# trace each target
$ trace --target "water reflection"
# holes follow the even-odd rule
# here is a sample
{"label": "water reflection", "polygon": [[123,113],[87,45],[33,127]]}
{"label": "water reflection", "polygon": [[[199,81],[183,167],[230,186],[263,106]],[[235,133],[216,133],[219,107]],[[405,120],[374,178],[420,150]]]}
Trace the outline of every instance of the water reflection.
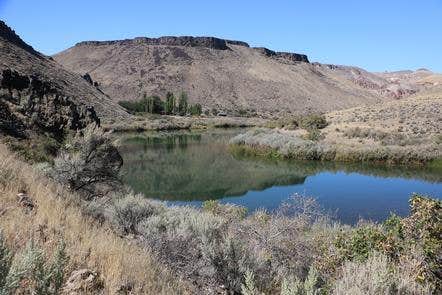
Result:
{"label": "water reflection", "polygon": [[343,221],[352,223],[360,217],[365,217],[380,220],[392,211],[396,211],[400,214],[406,214],[408,206],[407,201],[412,192],[428,193],[440,198],[442,190],[442,173],[430,169],[400,166],[369,165],[360,163],[348,164],[329,162],[296,162],[274,161],[243,157],[229,153],[227,141],[242,130],[214,130],[216,131],[147,133],[131,134],[122,137],[120,150],[124,158],[123,177],[125,182],[138,192],[142,192],[148,197],[171,201],[192,202],[198,205],[202,200],[219,199],[240,204],[252,209],[263,207],[270,209],[275,208],[291,194],[295,192],[313,195],[328,209],[341,211],[339,218]]}

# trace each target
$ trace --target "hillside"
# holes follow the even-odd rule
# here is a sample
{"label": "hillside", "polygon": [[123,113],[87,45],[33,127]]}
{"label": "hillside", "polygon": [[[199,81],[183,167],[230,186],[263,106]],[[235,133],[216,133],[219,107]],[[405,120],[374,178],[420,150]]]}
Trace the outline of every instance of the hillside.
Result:
{"label": "hillside", "polygon": [[92,85],[80,75],[72,73],[64,69],[57,63],[50,58],[34,50],[31,46],[27,44],[10,28],[5,23],[0,21],[0,111],[1,115],[0,130],[6,134],[23,137],[32,129],[50,133],[56,137],[60,136],[64,129],[79,129],[92,122],[99,123],[110,118],[125,118],[129,117],[125,110],[111,100],[98,88]]}
{"label": "hillside", "polygon": [[[168,90],[177,94],[182,91],[187,92],[192,103],[201,103],[206,110],[224,111],[232,115],[245,112],[275,115],[280,112],[289,113],[324,112],[390,100],[392,96],[384,89],[388,80],[355,67],[332,66],[309,62],[307,56],[299,54],[275,52],[265,48],[252,48],[247,43],[207,37],[163,37],[158,39],[144,38],[116,41],[96,41],[82,42],[52,57],[66,68],[83,75],[87,72],[114,101],[139,99],[143,94],[164,96]],[[376,81],[376,87],[371,83],[361,82],[361,78]]]}
{"label": "hillside", "polygon": [[323,129],[309,130],[305,128],[299,128],[291,122],[284,123],[283,128],[254,130],[238,136],[231,141],[242,152],[266,155],[269,151],[274,151],[282,157],[307,159],[341,161],[348,162],[369,162],[406,163],[421,164],[435,161],[430,165],[437,165],[442,155],[442,140],[441,136],[442,124],[442,87],[434,86],[403,99],[367,106],[362,106],[349,109],[331,112],[325,115],[327,125]]}

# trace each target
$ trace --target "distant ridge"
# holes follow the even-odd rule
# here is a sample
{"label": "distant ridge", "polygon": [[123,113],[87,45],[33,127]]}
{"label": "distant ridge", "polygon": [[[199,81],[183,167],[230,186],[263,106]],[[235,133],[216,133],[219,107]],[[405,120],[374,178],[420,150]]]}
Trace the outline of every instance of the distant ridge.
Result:
{"label": "distant ridge", "polygon": [[[131,39],[104,41],[85,41],[79,42],[74,46],[92,46],[115,45],[135,45],[139,44],[154,45],[173,46],[196,47],[202,47],[219,50],[228,50],[231,48],[227,45],[235,45],[250,48],[248,43],[241,41],[224,39],[213,37],[175,36],[165,36],[157,38],[139,37]],[[253,47],[253,48],[269,57],[274,56],[293,61],[305,62],[309,62],[307,55],[288,52],[278,52],[262,47]]]}

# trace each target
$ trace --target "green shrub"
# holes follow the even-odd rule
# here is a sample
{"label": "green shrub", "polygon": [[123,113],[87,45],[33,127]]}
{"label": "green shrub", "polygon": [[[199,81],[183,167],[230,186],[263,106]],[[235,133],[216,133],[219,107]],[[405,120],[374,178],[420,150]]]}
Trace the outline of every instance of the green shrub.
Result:
{"label": "green shrub", "polygon": [[[51,260],[47,258],[44,252],[36,246],[32,240],[28,243],[23,252],[12,257],[6,246],[2,235],[0,235],[0,294],[12,294],[20,287],[22,292],[32,294],[42,295],[53,294],[59,294],[64,280],[64,273],[68,258],[65,251],[65,244],[60,242]],[[21,283],[26,280],[26,291]]]}
{"label": "green shrub", "polygon": [[46,162],[52,163],[55,156],[56,156],[57,152],[61,146],[61,143],[49,136],[45,135],[40,135],[30,140],[19,140],[13,139],[7,140],[7,144],[12,151],[16,153],[22,158],[26,161],[33,163],[37,163]]}
{"label": "green shrub", "polygon": [[374,250],[381,250],[381,244],[386,238],[385,234],[377,227],[374,225],[365,225],[357,228],[348,232],[344,232],[337,236],[335,243],[335,245],[341,253],[345,260],[351,260],[364,261],[368,258],[370,253]]}
{"label": "green shrub", "polygon": [[297,120],[298,125],[302,128],[308,130],[317,129],[321,129],[325,128],[328,124],[324,115],[321,115],[314,114],[310,115],[304,116]]}
{"label": "green shrub", "polygon": [[319,277],[317,271],[312,267],[310,267],[307,277],[304,282],[297,277],[293,277],[290,279],[284,278],[281,284],[281,290],[280,295],[312,295],[321,294]]}
{"label": "green shrub", "polygon": [[202,107],[201,105],[197,103],[198,104],[192,105],[191,105],[189,110],[191,115],[194,116],[200,116],[202,113]]}
{"label": "green shrub", "polygon": [[442,249],[442,201],[419,195],[412,195],[414,196],[410,199],[411,215],[403,220],[403,227],[407,238],[412,240],[419,244],[421,244],[428,264],[431,272],[435,279],[438,290],[442,290],[442,261],[441,257]]}
{"label": "green shrub", "polygon": [[304,139],[313,141],[317,141],[321,139],[322,137],[322,136],[321,132],[317,129],[310,129],[306,135],[305,134]]}

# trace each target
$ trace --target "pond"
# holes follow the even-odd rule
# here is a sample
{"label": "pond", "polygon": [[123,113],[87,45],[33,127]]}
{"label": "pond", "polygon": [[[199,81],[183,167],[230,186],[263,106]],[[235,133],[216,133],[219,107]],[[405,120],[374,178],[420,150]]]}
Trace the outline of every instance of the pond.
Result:
{"label": "pond", "polygon": [[328,163],[315,161],[305,162],[267,160],[254,158],[245,158],[229,153],[228,140],[243,130],[233,129],[216,129],[208,131],[182,131],[127,134],[120,138],[120,151],[124,159],[123,172],[123,181],[137,192],[143,193],[146,197],[164,200],[174,204],[189,204],[200,206],[203,201],[215,199],[244,206],[251,211],[264,207],[270,211],[275,210],[293,194],[315,197],[322,208],[343,223],[354,224],[361,218],[376,221],[383,221],[393,212],[402,216],[408,213],[408,199],[414,192],[438,198],[442,198],[442,173],[439,171],[416,167],[357,164]]}

